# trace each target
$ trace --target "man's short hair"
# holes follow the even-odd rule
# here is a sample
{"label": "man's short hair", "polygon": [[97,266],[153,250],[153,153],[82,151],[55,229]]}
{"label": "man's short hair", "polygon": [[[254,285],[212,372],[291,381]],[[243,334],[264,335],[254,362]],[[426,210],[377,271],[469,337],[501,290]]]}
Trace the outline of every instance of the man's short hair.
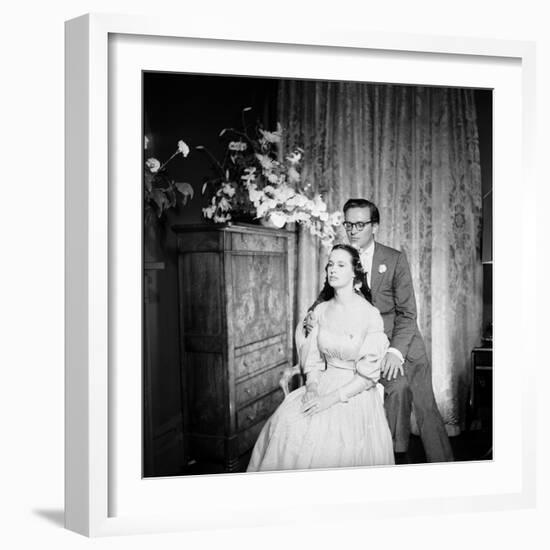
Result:
{"label": "man's short hair", "polygon": [[379,224],[380,220],[380,216],[379,211],[376,205],[370,201],[366,199],[360,198],[354,199],[350,199],[344,204],[343,209],[344,215],[348,209],[353,208],[368,208],[370,213],[370,217],[373,223]]}

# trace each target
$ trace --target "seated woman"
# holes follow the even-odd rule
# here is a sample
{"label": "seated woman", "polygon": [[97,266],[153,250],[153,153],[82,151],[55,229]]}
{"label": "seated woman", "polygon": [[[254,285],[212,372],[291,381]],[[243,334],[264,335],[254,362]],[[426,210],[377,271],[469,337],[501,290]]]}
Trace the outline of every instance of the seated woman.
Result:
{"label": "seated woman", "polygon": [[297,338],[300,362],[306,377],[306,385],[289,394],[264,426],[255,445],[247,471],[260,471],[381,465],[394,463],[392,439],[379,392],[374,389],[380,373],[379,366],[388,346],[380,313],[368,301],[364,275],[357,250],[347,245],[335,245],[331,251],[326,269],[326,280],[322,295],[326,299],[313,312],[313,328],[307,337]]}

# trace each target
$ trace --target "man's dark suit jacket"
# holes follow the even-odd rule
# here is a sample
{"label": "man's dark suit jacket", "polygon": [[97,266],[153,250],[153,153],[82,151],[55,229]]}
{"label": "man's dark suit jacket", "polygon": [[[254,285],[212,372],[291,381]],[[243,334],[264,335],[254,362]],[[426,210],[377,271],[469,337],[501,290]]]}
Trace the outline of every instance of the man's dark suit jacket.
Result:
{"label": "man's dark suit jacket", "polygon": [[378,308],[383,318],[385,331],[391,346],[399,350],[402,354],[404,359],[414,362],[426,354],[425,346],[417,324],[417,314],[415,297],[410,270],[405,254],[397,250],[375,242],[371,273],[371,292],[373,305]]}

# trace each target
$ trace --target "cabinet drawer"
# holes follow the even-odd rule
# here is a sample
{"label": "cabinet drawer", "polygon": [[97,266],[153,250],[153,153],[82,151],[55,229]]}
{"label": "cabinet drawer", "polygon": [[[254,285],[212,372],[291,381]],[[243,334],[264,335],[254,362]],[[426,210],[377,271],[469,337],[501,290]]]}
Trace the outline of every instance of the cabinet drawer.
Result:
{"label": "cabinet drawer", "polygon": [[257,371],[280,363],[286,359],[286,341],[282,340],[275,343],[240,356],[235,358],[236,374],[236,380]]}
{"label": "cabinet drawer", "polygon": [[278,385],[280,380],[287,365],[286,363],[261,373],[236,385],[236,398],[237,408],[240,408],[244,404],[279,387]]}
{"label": "cabinet drawer", "polygon": [[237,429],[240,431],[244,430],[263,419],[264,419],[271,415],[277,407],[283,400],[284,396],[283,392],[277,390],[237,412]]}

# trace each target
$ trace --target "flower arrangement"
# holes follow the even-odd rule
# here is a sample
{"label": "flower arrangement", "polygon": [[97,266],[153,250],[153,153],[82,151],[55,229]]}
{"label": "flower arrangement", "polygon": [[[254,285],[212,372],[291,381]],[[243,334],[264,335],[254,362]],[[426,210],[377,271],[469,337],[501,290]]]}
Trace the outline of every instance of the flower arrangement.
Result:
{"label": "flower arrangement", "polygon": [[177,149],[166,162],[162,163],[155,158],[151,157],[145,161],[144,184],[145,223],[148,224],[156,217],[160,219],[167,210],[176,206],[179,197],[183,205],[186,205],[188,200],[193,198],[194,192],[193,187],[188,183],[175,182],[170,176],[166,170],[167,164],[179,154],[185,159],[190,151],[188,146],[183,140],[178,141]]}
{"label": "flower arrangement", "polygon": [[217,223],[226,223],[247,213],[251,218],[269,220],[275,227],[283,227],[286,223],[295,222],[304,226],[314,235],[319,236],[324,246],[330,246],[335,238],[335,228],[341,224],[341,216],[340,212],[328,213],[326,204],[320,194],[311,193],[311,184],[301,187],[301,176],[299,170],[304,153],[303,149],[297,148],[282,158],[279,149],[283,134],[283,130],[279,122],[275,131],[267,131],[257,124],[251,135],[246,126],[245,115],[249,107],[242,111],[243,130],[228,128],[223,129],[219,136],[227,141],[225,158],[220,164],[204,146],[196,147],[208,154],[219,174],[217,178],[205,182],[202,189],[203,195],[210,186],[213,190],[208,207],[203,208],[203,215]]}

